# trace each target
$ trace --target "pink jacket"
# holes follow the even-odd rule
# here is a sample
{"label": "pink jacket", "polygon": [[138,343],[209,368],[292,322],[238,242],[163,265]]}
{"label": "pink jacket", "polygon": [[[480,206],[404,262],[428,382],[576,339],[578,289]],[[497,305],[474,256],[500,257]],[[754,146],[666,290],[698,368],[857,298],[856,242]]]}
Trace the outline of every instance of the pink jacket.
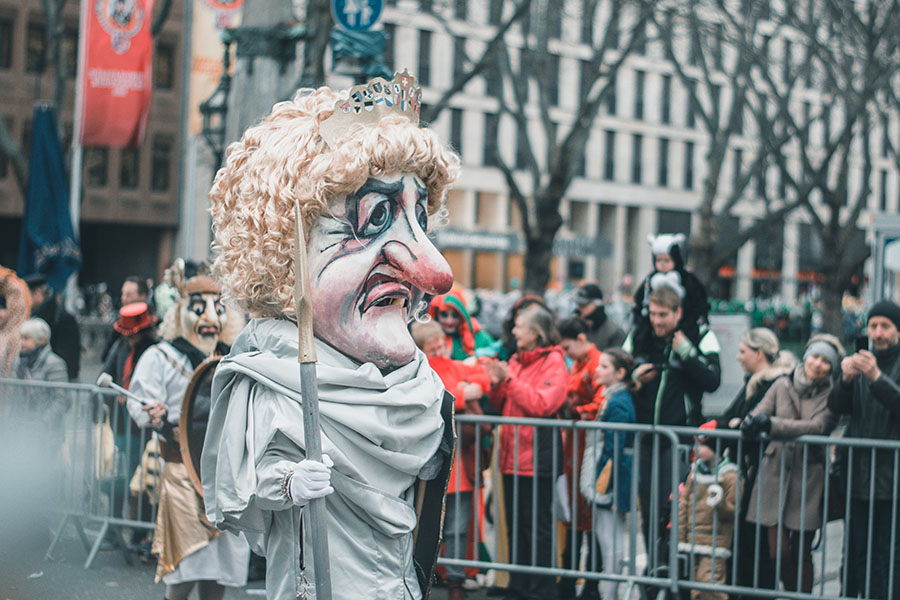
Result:
{"label": "pink jacket", "polygon": [[[566,399],[568,376],[562,349],[556,346],[538,348],[532,351],[518,352],[509,360],[509,377],[490,390],[489,403],[504,416],[513,417],[555,418]],[[533,447],[534,427],[505,425],[501,428],[500,467],[503,474],[513,474],[517,463],[519,475],[533,476]],[[540,475],[550,475],[552,471],[552,439],[558,432],[542,427],[539,434],[538,461]],[[515,455],[515,437],[518,430],[518,456]]]}

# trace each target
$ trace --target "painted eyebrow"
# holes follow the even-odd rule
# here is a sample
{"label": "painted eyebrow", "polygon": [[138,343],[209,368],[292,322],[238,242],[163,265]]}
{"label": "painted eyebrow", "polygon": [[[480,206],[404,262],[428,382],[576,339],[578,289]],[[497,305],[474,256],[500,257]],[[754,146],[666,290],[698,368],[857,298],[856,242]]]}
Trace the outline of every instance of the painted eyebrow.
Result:
{"label": "painted eyebrow", "polygon": [[387,196],[395,196],[402,192],[403,186],[403,182],[401,178],[395,182],[384,182],[374,178],[369,178],[351,197],[357,201],[368,194],[375,192]]}

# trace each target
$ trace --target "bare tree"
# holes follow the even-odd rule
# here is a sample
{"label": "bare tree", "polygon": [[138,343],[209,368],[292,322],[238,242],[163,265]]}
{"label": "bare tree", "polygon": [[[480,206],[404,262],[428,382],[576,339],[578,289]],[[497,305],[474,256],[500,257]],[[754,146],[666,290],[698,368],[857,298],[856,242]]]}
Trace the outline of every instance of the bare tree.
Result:
{"label": "bare tree", "polygon": [[[778,22],[764,37],[760,30],[761,23],[770,16],[765,10],[765,3],[748,0],[733,2],[700,0],[676,5],[667,10],[655,13],[654,18],[668,59],[678,80],[687,92],[689,110],[707,135],[706,172],[697,213],[699,228],[691,237],[691,259],[696,275],[709,286],[711,295],[722,295],[716,286],[718,270],[732,258],[740,248],[761,231],[783,220],[786,215],[802,203],[797,199],[773,198],[763,190],[756,198],[761,214],[748,226],[733,235],[720,236],[727,220],[734,218],[736,208],[748,198],[748,188],[753,181],[765,181],[765,173],[774,155],[782,153],[792,135],[776,128],[779,119],[768,116],[768,103],[765,96],[758,93],[754,82],[758,69],[772,70],[778,66],[768,55],[768,41],[780,30]],[[732,183],[726,196],[723,192],[722,177],[729,151],[739,147],[747,149],[747,160],[735,152],[732,164]],[[750,114],[753,139],[749,144],[742,141]]]}
{"label": "bare tree", "polygon": [[[858,221],[871,200],[874,151],[872,134],[885,109],[884,97],[895,92],[891,87],[900,72],[900,3],[896,0],[866,3],[847,3],[840,0],[824,0],[817,3],[804,3],[802,9],[788,5],[783,17],[808,50],[805,64],[787,72],[788,78],[805,77],[803,69],[814,68],[808,80],[820,91],[821,103],[812,117],[796,116],[797,106],[803,106],[795,91],[788,88],[768,72],[763,72],[767,92],[780,108],[779,115],[785,130],[793,134],[795,142],[791,147],[794,161],[782,155],[776,157],[781,174],[802,202],[812,227],[825,249],[821,257],[825,328],[835,334],[841,331],[841,295],[868,254],[868,249],[852,252],[860,235]],[[851,180],[854,171],[860,176]]]}

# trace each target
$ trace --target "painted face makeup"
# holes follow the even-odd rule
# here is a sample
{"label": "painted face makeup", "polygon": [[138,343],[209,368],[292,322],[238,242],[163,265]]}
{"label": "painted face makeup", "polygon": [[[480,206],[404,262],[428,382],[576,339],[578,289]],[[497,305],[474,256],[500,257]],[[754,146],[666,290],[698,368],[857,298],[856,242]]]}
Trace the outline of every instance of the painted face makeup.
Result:
{"label": "painted face makeup", "polygon": [[442,294],[450,289],[453,279],[449,265],[427,237],[427,191],[422,181],[412,174],[394,174],[367,180],[354,194],[333,199],[312,230],[308,244],[315,335],[343,353],[360,362],[371,362],[384,371],[409,363],[415,355],[416,347],[406,327],[412,310],[416,309],[424,294]]}
{"label": "painted face makeup", "polygon": [[182,331],[186,340],[207,355],[212,355],[214,351],[226,322],[227,316],[219,294],[215,293],[192,293],[183,306],[180,314]]}

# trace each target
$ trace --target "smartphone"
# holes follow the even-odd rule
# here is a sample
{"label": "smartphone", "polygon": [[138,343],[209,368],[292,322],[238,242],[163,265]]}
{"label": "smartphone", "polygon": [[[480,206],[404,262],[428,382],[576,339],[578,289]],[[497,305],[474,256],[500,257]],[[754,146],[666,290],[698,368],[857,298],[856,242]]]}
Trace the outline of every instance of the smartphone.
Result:
{"label": "smartphone", "polygon": [[855,349],[857,352],[861,350],[869,350],[870,346],[869,345],[869,338],[866,336],[857,336],[855,339]]}

